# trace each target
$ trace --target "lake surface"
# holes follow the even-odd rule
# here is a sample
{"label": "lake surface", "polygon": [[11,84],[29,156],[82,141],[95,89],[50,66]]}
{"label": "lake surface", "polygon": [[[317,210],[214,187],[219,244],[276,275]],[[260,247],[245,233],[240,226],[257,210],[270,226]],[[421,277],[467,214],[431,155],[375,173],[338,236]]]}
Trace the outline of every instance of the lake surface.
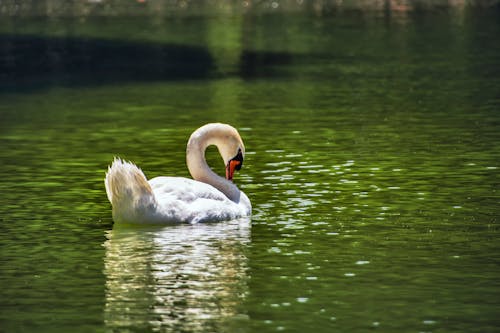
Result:
{"label": "lake surface", "polygon": [[[497,7],[428,7],[400,10],[272,11],[229,14],[132,16],[90,16],[77,20],[63,17],[5,16],[0,21],[0,332],[496,332],[500,326],[500,244],[499,235],[500,177],[500,12]],[[244,166],[234,180],[253,202],[253,218],[216,224],[163,227],[122,227],[113,224],[103,182],[104,173],[115,155],[136,162],[149,178],[162,175],[189,176],[185,164],[185,145],[192,130],[214,120],[237,126],[248,150]],[[223,166],[214,149],[208,150],[208,159],[213,168],[223,174]]]}

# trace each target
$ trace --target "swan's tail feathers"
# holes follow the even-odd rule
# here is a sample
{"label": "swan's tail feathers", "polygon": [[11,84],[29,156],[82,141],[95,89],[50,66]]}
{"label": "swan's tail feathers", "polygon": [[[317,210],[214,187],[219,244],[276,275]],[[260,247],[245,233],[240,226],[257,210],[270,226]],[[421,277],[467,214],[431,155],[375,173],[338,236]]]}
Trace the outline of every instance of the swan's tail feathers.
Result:
{"label": "swan's tail feathers", "polygon": [[142,200],[145,198],[153,198],[154,196],[150,185],[141,169],[129,162],[124,161],[119,158],[115,158],[112,164],[108,169],[105,179],[105,186],[107,195],[109,200],[113,206],[134,206],[137,202]]}

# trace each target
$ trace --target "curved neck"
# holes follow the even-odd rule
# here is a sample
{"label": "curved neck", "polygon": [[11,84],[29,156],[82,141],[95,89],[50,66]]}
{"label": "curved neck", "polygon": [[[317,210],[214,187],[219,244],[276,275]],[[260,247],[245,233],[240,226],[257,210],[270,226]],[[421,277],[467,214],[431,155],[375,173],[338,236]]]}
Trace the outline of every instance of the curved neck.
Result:
{"label": "curved neck", "polygon": [[214,138],[205,133],[197,136],[193,135],[188,142],[186,153],[186,160],[189,171],[193,179],[209,184],[216,188],[223,193],[232,201],[238,203],[240,199],[240,191],[232,182],[216,174],[208,165],[205,158],[205,152],[207,147],[211,145],[215,145],[219,148],[219,142]]}

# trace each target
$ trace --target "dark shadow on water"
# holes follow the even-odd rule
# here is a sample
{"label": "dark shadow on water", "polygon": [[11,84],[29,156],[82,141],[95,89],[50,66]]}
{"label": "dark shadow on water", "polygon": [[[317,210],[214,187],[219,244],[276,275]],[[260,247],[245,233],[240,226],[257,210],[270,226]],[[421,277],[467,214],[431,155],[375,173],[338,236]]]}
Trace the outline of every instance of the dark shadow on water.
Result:
{"label": "dark shadow on water", "polygon": [[[52,86],[88,86],[121,82],[186,80],[193,79],[205,79],[219,75],[214,59],[207,48],[173,44],[160,44],[97,39],[73,38],[52,38],[33,36],[0,35],[0,93],[14,91],[19,92],[36,90]],[[284,76],[283,72],[276,69],[292,65],[295,61],[300,60],[300,56],[285,52],[261,52],[242,50],[239,61],[232,73],[246,79],[265,77]]]}
{"label": "dark shadow on water", "polygon": [[[52,38],[33,36],[0,35],[0,93],[14,91],[19,92],[36,90],[52,86],[88,86],[121,82],[185,80],[210,78],[218,75],[215,61],[207,48],[173,44],[160,44],[97,39],[75,38]],[[264,77],[283,76],[284,72],[277,69],[292,65],[300,56],[285,52],[261,52],[242,50],[239,61],[232,73],[246,79]]]}
{"label": "dark shadow on water", "polygon": [[97,39],[73,38],[53,38],[29,36],[0,35],[0,92],[38,89],[52,85],[75,86],[92,85],[128,81],[144,81],[202,79],[210,76],[214,68],[214,63],[212,57],[207,49],[200,47],[170,44],[158,44]]}
{"label": "dark shadow on water", "polygon": [[[283,75],[283,71],[280,72],[278,69],[283,67],[292,65],[294,61],[300,58],[304,58],[298,55],[287,52],[268,52],[244,50],[241,54],[238,72],[241,77],[247,79],[266,77],[270,77],[278,75]],[[312,56],[308,57],[312,59]]]}

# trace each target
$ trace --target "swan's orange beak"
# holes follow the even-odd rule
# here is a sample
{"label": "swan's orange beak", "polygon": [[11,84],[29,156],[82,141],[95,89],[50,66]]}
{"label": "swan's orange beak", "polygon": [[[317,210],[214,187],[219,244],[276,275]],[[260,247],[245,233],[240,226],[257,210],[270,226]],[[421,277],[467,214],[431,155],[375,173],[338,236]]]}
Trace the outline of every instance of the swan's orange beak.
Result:
{"label": "swan's orange beak", "polygon": [[241,161],[234,159],[229,161],[226,167],[226,179],[230,180],[232,181],[235,170],[239,170],[241,167]]}
{"label": "swan's orange beak", "polygon": [[241,149],[239,149],[237,155],[228,162],[226,168],[226,179],[232,181],[235,170],[240,170],[242,166],[243,162],[243,155]]}

